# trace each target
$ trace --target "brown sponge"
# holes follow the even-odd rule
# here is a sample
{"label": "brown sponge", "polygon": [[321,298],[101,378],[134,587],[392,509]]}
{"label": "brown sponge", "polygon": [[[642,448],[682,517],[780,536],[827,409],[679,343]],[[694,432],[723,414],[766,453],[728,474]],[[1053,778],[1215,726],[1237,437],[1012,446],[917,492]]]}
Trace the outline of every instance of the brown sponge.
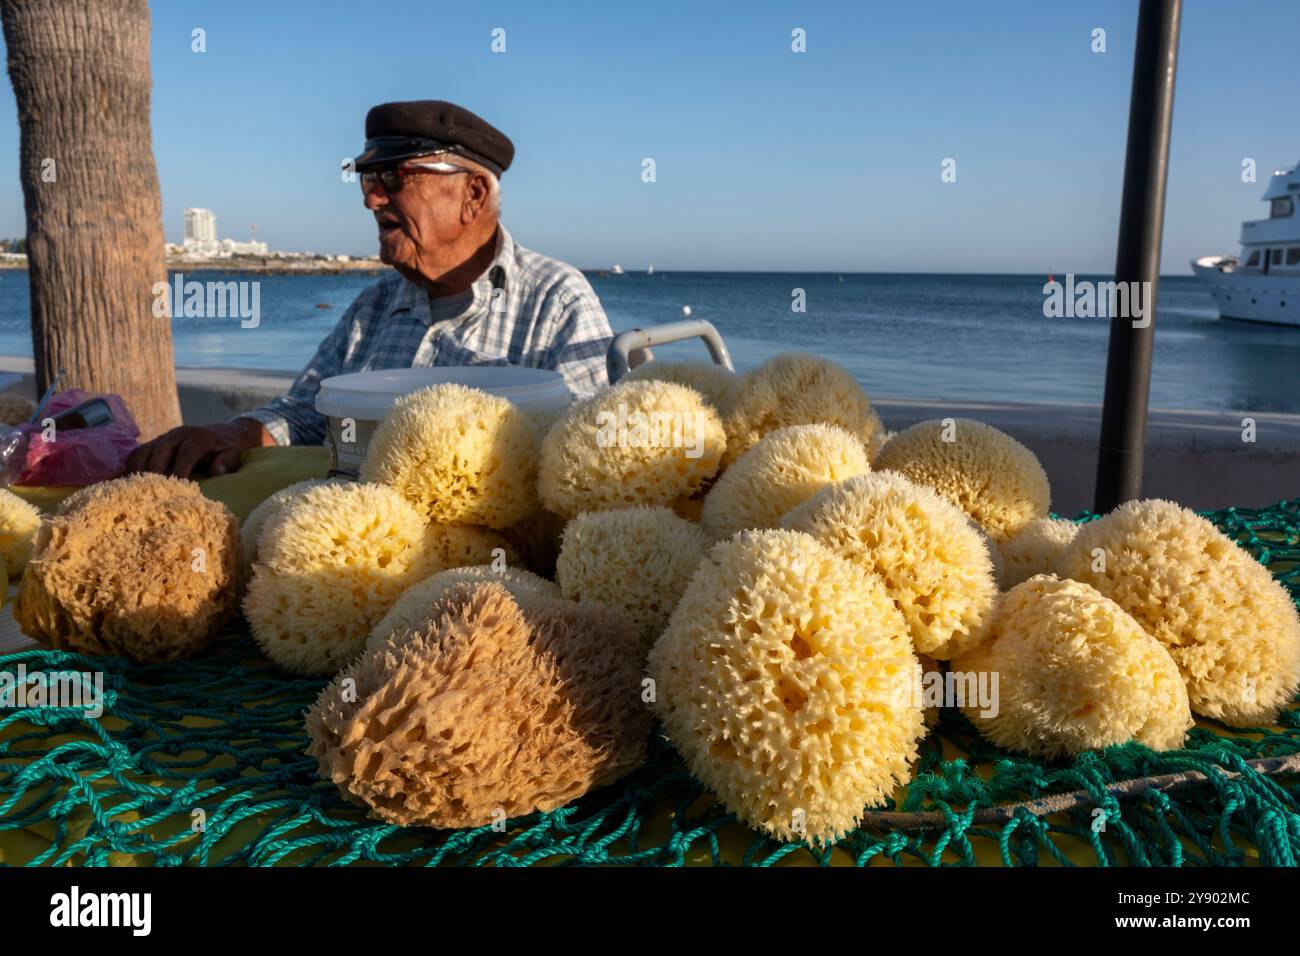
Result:
{"label": "brown sponge", "polygon": [[118,479],[84,490],[65,512],[43,521],[37,533],[34,551],[14,604],[14,615],[24,632],[54,647],[90,654],[118,655],[145,662],[168,661],[191,655],[205,647],[236,607],[240,553],[237,519],[221,504],[204,497],[194,482],[153,475]]}
{"label": "brown sponge", "polygon": [[308,752],[318,759],[321,776],[334,782],[345,797],[369,809],[378,818],[402,826],[471,827],[560,807],[632,771],[643,761],[650,720],[642,697],[635,635],[609,610],[560,602],[524,613],[499,584],[462,584],[442,598],[429,621],[402,640],[368,651],[325,689],[307,715]]}

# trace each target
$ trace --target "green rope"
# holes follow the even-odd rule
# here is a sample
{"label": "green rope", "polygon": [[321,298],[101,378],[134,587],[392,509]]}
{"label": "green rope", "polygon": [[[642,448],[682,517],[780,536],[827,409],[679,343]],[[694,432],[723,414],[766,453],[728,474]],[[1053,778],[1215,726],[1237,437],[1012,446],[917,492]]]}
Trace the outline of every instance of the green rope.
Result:
{"label": "green rope", "polygon": [[[985,741],[959,712],[946,708],[922,747],[915,778],[900,798],[829,849],[780,843],[743,828],[688,772],[666,741],[652,733],[646,765],[632,776],[555,811],[462,831],[406,829],[370,820],[317,776],[315,760],[304,755],[303,715],[324,682],[286,678],[263,658],[246,632],[230,631],[199,659],[161,666],[40,649],[0,657],[0,670],[103,673],[104,714],[94,721],[80,711],[33,707],[0,709],[0,849],[11,831],[37,832],[49,844],[26,859],[5,858],[7,863],[108,865],[126,856],[157,865],[684,865],[871,864],[976,865],[981,848],[1004,865],[1069,864],[1085,857],[1099,866],[1297,865],[1300,861],[1300,773],[1267,775],[1248,762],[1300,754],[1300,706],[1283,713],[1280,728],[1215,732],[1203,721],[1191,732],[1184,750],[1157,754],[1135,743],[1052,763],[1003,752]],[[1271,569],[1293,596],[1300,595],[1300,499],[1258,510],[1229,509],[1206,516]],[[1168,790],[1142,783],[1117,798],[1114,785],[1191,772],[1204,778]],[[1042,816],[1023,804],[1064,793],[1085,796],[1065,811]],[[922,828],[887,825],[901,814],[929,814],[938,824]],[[945,761],[944,743],[967,755]],[[1010,807],[990,825],[988,809]],[[193,811],[203,811],[204,826],[192,827]]]}

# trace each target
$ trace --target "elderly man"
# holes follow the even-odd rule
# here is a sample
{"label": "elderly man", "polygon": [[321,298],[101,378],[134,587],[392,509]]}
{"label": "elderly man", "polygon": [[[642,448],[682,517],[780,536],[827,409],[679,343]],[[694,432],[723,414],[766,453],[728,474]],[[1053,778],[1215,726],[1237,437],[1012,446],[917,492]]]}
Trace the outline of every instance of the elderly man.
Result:
{"label": "elderly man", "polygon": [[127,469],[187,476],[199,469],[218,475],[238,468],[244,450],[268,444],[321,444],[325,439],[324,421],[313,406],[321,381],[333,375],[377,369],[478,364],[509,364],[559,370],[574,394],[587,394],[608,383],[604,359],[612,334],[601,304],[586,279],[574,268],[517,245],[499,219],[499,178],[514,158],[514,145],[504,134],[464,108],[438,100],[377,105],[366,117],[366,149],[354,160],[365,206],[373,213],[379,230],[380,258],[396,270],[359,294],[286,394],[226,424],[178,427],[132,452]]}

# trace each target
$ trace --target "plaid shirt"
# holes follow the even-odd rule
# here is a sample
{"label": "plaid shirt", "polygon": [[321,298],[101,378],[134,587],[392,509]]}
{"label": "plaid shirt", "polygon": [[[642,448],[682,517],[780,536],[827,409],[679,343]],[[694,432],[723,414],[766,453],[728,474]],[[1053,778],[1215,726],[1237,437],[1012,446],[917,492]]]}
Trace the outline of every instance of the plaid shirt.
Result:
{"label": "plaid shirt", "polygon": [[361,292],[287,392],[262,407],[239,416],[262,421],[278,444],[323,444],[326,424],[313,405],[322,379],[346,373],[395,368],[486,364],[525,366],[559,371],[575,396],[587,395],[608,384],[605,355],[613,335],[601,304],[585,277],[575,268],[521,247],[500,225],[496,255],[490,266],[465,294],[433,300],[425,290],[394,272]]}

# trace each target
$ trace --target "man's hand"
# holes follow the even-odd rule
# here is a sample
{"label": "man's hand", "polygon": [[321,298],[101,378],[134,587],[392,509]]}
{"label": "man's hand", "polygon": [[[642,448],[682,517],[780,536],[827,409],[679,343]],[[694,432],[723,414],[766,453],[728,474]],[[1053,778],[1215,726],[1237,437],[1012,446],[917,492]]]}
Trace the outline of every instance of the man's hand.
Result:
{"label": "man's hand", "polygon": [[212,475],[220,475],[238,469],[242,462],[242,452],[248,449],[275,443],[261,422],[247,418],[238,418],[231,422],[207,426],[180,426],[135,449],[127,459],[126,472],[149,472],[187,478],[198,468]]}

